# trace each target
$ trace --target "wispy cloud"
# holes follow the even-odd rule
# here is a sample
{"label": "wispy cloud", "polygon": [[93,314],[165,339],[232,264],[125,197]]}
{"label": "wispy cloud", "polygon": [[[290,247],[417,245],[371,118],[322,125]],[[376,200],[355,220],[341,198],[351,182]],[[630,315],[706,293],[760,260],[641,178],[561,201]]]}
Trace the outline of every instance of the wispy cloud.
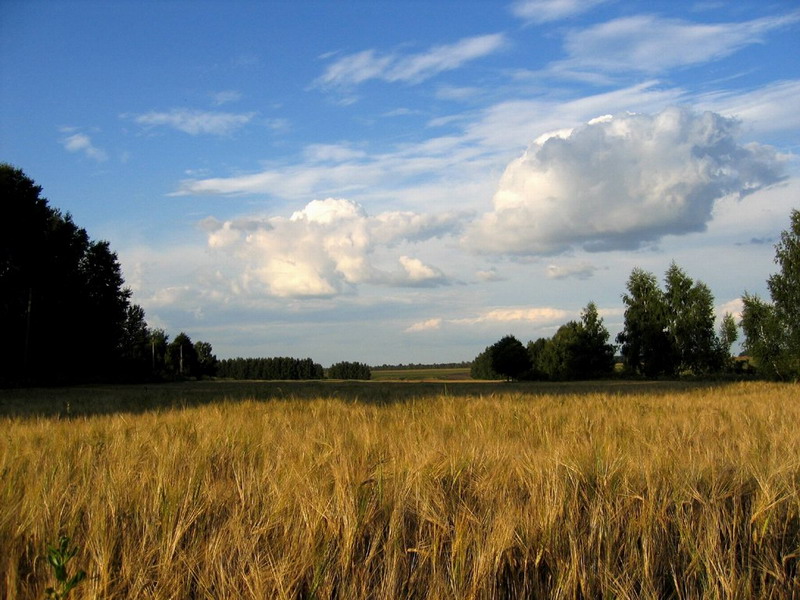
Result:
{"label": "wispy cloud", "polygon": [[436,330],[440,329],[442,325],[443,319],[439,318],[433,318],[422,321],[415,323],[408,327],[405,331],[407,333],[416,333],[426,331]]}
{"label": "wispy cloud", "polygon": [[493,326],[511,324],[521,324],[539,327],[564,321],[571,316],[570,312],[559,308],[551,307],[522,307],[506,307],[488,308],[472,316],[443,318],[439,317],[431,318],[415,322],[405,329],[404,333],[419,333],[439,330],[445,327],[462,327],[466,325],[473,326],[478,325]]}
{"label": "wispy cloud", "polygon": [[762,18],[739,23],[698,23],[649,15],[641,15],[616,19],[587,28],[570,32],[565,39],[565,48],[570,57],[553,67],[571,69],[595,69],[607,72],[641,72],[655,74],[664,72],[672,68],[701,64],[728,56],[748,45],[759,43],[772,31],[798,21],[800,13],[794,13],[787,16]]}
{"label": "wispy cloud", "polygon": [[573,278],[582,280],[591,278],[598,269],[597,267],[585,262],[568,265],[559,265],[551,264],[547,266],[546,274],[549,279],[562,279]]}
{"label": "wispy cloud", "polygon": [[457,320],[461,323],[469,323],[474,324],[488,322],[500,323],[515,322],[524,322],[541,323],[562,320],[568,317],[569,313],[565,310],[551,307],[502,307],[487,310],[476,317],[470,317]]}
{"label": "wispy cloud", "polygon": [[226,90],[218,92],[212,94],[212,101],[215,106],[219,106],[224,104],[236,102],[240,100],[243,94],[235,90]]}
{"label": "wispy cloud", "polygon": [[506,279],[499,274],[495,268],[488,268],[490,269],[479,270],[476,272],[476,276],[479,281],[486,282],[494,282],[503,281]]}
{"label": "wispy cloud", "polygon": [[402,144],[379,153],[371,152],[368,145],[348,142],[308,145],[301,161],[273,164],[263,171],[225,176],[187,178],[180,183],[172,195],[230,195],[263,194],[298,202],[307,202],[309,198],[343,196],[361,201],[390,198],[406,206],[449,205],[454,197],[465,210],[483,209],[497,185],[497,172],[503,169],[514,154],[544,132],[568,126],[575,127],[604,112],[629,109],[649,110],[682,100],[681,90],[662,88],[652,81],[629,87],[568,101],[538,99],[501,102],[459,118],[452,126],[457,133],[427,138],[415,144]]}
{"label": "wispy cloud", "polygon": [[406,196],[413,189],[419,202],[425,200],[420,194],[420,188],[446,177],[452,177],[454,170],[465,173],[465,185],[471,185],[474,177],[485,177],[482,170],[483,150],[455,138],[443,137],[431,139],[415,145],[404,145],[383,154],[370,153],[368,148],[346,143],[330,144],[311,144],[306,147],[302,161],[283,165],[277,164],[263,171],[250,174],[183,180],[173,195],[221,195],[266,194],[297,201],[306,201],[313,197],[369,195],[380,189],[384,199],[391,189]]}
{"label": "wispy cloud", "polygon": [[699,97],[697,103],[698,108],[712,110],[740,119],[747,130],[759,132],[789,131],[800,128],[800,114],[795,105],[800,94],[800,79],[778,81],[748,92],[725,90],[708,93]]}
{"label": "wispy cloud", "polygon": [[443,85],[438,88],[436,92],[437,99],[461,101],[473,98],[483,93],[483,89],[476,87],[464,86],[458,87],[450,85]]}
{"label": "wispy cloud", "polygon": [[200,135],[204,134],[222,136],[230,135],[251,121],[256,113],[238,113],[218,112],[184,109],[174,109],[166,112],[158,112],[154,111],[132,117],[136,123],[146,127],[156,127],[163,126],[175,129],[191,135]]}
{"label": "wispy cloud", "polygon": [[432,47],[425,52],[409,55],[394,53],[382,55],[371,49],[340,57],[327,67],[324,73],[314,82],[319,86],[325,88],[345,88],[360,84],[371,79],[378,79],[389,82],[419,83],[442,72],[458,68],[468,62],[496,52],[507,44],[505,34],[497,33],[466,38],[452,44]]}
{"label": "wispy cloud", "polygon": [[567,18],[586,12],[595,6],[603,3],[608,0],[516,0],[510,7],[511,12],[517,17],[529,22],[542,23],[555,21]]}
{"label": "wispy cloud", "polygon": [[758,246],[775,243],[775,239],[771,237],[751,237],[749,241],[745,242],[737,242],[736,245],[739,246],[747,246],[751,245]]}
{"label": "wispy cloud", "polygon": [[82,153],[89,158],[99,162],[105,162],[108,157],[106,152],[94,145],[90,137],[83,133],[74,133],[62,139],[61,143],[67,151],[75,153]]}
{"label": "wispy cloud", "polygon": [[417,115],[424,114],[422,110],[418,109],[412,109],[404,107],[400,107],[383,113],[382,117],[399,117]]}
{"label": "wispy cloud", "polygon": [[339,163],[362,159],[367,156],[366,151],[356,148],[354,148],[347,144],[310,144],[305,149],[304,154],[309,161],[314,162],[322,162]]}

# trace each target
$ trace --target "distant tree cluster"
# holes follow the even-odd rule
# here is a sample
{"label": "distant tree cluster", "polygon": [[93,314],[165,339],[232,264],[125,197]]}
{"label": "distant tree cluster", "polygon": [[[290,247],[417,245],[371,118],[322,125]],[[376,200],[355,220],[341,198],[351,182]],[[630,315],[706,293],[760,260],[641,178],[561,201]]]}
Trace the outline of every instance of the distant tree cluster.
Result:
{"label": "distant tree cluster", "polygon": [[385,364],[371,367],[374,371],[383,370],[409,370],[432,369],[470,368],[472,363],[468,361],[463,361],[461,362],[437,363],[413,363],[393,365]]}
{"label": "distant tree cluster", "polygon": [[96,380],[118,380],[133,381],[165,376],[200,376],[213,373],[215,359],[208,344],[194,344],[183,334],[170,345],[164,331],[148,329],[143,308],[130,302],[131,291],[125,287],[118,259],[106,241],[92,241],[84,229],[77,226],[70,216],[50,207],[37,185],[20,170],[6,164],[0,164],[0,195],[5,213],[0,224],[0,328],[3,342],[0,346],[0,384],[62,383]]}
{"label": "distant tree cluster", "polygon": [[210,343],[201,341],[194,343],[188,335],[182,332],[171,342],[163,329],[148,329],[143,320],[143,310],[141,316],[141,326],[136,337],[136,343],[131,346],[135,353],[136,376],[129,379],[136,380],[148,380],[213,377],[216,373],[218,362]]}
{"label": "distant tree cluster", "polygon": [[[673,377],[685,374],[704,376],[734,371],[741,365],[731,357],[731,348],[738,336],[737,324],[732,314],[724,314],[719,332],[715,331],[714,298],[709,288],[702,282],[693,280],[673,262],[665,274],[663,290],[653,274],[638,268],[632,271],[622,298],[625,306],[624,327],[617,337],[626,373],[654,377]],[[776,247],[775,262],[780,270],[767,279],[771,302],[767,302],[754,295],[744,293],[741,326],[745,336],[744,349],[760,375],[782,380],[800,380],[800,211],[792,210],[789,230],[783,231]],[[581,321],[564,324],[552,338],[530,342],[526,348],[510,334],[487,348],[472,362],[472,377],[484,379],[588,379],[607,376],[613,371],[613,346],[608,343],[608,333],[591,302],[583,312]]]}
{"label": "distant tree cluster", "polygon": [[371,370],[369,366],[358,362],[339,362],[331,366],[328,370],[327,374],[328,378],[333,379],[367,380],[371,379]]}
{"label": "distant tree cluster", "polygon": [[525,348],[519,340],[512,335],[508,335],[489,347],[476,357],[471,368],[471,377],[477,379],[504,379],[508,380],[521,379],[528,379],[531,364]]}
{"label": "distant tree cluster", "polygon": [[654,274],[634,268],[627,283],[627,292],[622,298],[626,308],[624,330],[617,336],[626,369],[630,372],[652,377],[663,376],[672,377],[681,373],[707,375],[725,370],[730,365],[730,347],[735,339],[735,328],[731,330],[732,315],[725,315],[721,336],[715,332],[714,298],[708,287],[703,282],[694,282],[674,262],[665,273],[665,289],[660,288]]}
{"label": "distant tree cluster", "polygon": [[320,379],[324,377],[323,367],[315,362],[311,358],[301,359],[286,357],[275,357],[271,358],[243,358],[225,359],[218,362],[217,377],[247,380],[299,380]]}
{"label": "distant tree cluster", "polygon": [[[166,345],[165,359],[163,367],[164,372],[170,376],[201,378],[205,376],[213,376],[217,374],[218,361],[212,350],[212,346],[206,342],[198,342],[194,343],[186,333],[180,333],[172,342]],[[164,334],[164,342],[168,340]],[[162,333],[158,332],[160,338]]]}
{"label": "distant tree cluster", "polygon": [[583,311],[579,321],[571,321],[561,326],[552,338],[540,339],[528,345],[528,351],[532,361],[534,378],[556,380],[597,379],[607,377],[614,372],[614,346],[608,343],[610,335],[603,322],[594,303],[590,302]]}
{"label": "distant tree cluster", "polygon": [[609,376],[614,371],[614,348],[608,341],[610,335],[604,326],[594,303],[590,302],[584,310],[580,321],[571,321],[561,326],[552,338],[542,338],[528,343],[527,348],[513,335],[506,336],[493,345],[486,348],[474,361],[471,370],[471,377],[478,379],[534,380],[562,380],[595,379]]}

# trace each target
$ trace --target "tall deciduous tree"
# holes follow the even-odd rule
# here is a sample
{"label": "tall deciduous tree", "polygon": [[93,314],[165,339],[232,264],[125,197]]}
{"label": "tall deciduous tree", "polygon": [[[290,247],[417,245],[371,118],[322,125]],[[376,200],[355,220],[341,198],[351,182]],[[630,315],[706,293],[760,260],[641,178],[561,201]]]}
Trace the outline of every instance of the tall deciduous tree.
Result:
{"label": "tall deciduous tree", "polygon": [[492,346],[490,352],[491,370],[495,372],[509,380],[523,378],[530,370],[532,365],[527,351],[521,342],[511,334],[504,337]]}
{"label": "tall deciduous tree", "polygon": [[601,318],[594,302],[590,302],[583,311],[581,317],[580,345],[577,359],[578,371],[582,378],[591,379],[600,378],[610,375],[614,369],[614,346],[608,343],[610,335]]}
{"label": "tall deciduous tree", "polygon": [[548,380],[568,380],[581,378],[579,360],[581,337],[581,325],[575,321],[571,321],[559,327],[554,336],[546,341],[537,360],[536,369],[545,375]]}
{"label": "tall deciduous tree", "polygon": [[168,346],[166,360],[168,369],[170,374],[180,377],[193,377],[198,375],[198,359],[194,344],[189,336],[181,331]]}
{"label": "tall deciduous tree", "polygon": [[640,372],[649,377],[661,375],[674,375],[678,364],[678,357],[668,331],[669,321],[667,303],[654,275],[636,267],[632,272],[627,283],[627,293],[623,295],[623,301],[626,307],[625,314],[624,329],[617,337],[627,368],[636,372]]}
{"label": "tall deciduous tree", "polygon": [[779,319],[774,306],[764,301],[756,295],[745,294],[743,298],[743,305],[741,325],[745,335],[744,349],[754,360],[755,364],[761,373],[773,378],[784,379],[791,377],[791,364],[784,325]]}
{"label": "tall deciduous tree", "polygon": [[797,364],[800,359],[800,210],[793,210],[790,217],[790,228],[782,232],[781,237],[776,246],[775,262],[780,268],[779,272],[769,277],[768,285],[778,320],[783,324],[789,360],[794,362],[795,374],[800,370],[800,365]]}
{"label": "tall deciduous tree", "polygon": [[217,366],[218,362],[216,357],[213,353],[213,350],[211,344],[207,342],[197,341],[194,346],[198,364],[198,376],[212,376],[216,374]]}
{"label": "tall deciduous tree", "polygon": [[535,380],[547,379],[548,375],[545,371],[545,363],[550,359],[547,355],[549,344],[551,340],[548,338],[538,338],[536,341],[529,341],[526,347],[530,360],[532,366],[529,378]]}
{"label": "tall deciduous tree", "polygon": [[582,312],[581,321],[571,321],[561,326],[551,339],[539,340],[527,347],[533,363],[533,373],[552,380],[596,379],[608,376],[614,371],[614,347],[608,343],[609,333],[605,327],[595,304],[591,301]]}
{"label": "tall deciduous tree", "polygon": [[715,330],[714,298],[709,288],[702,282],[695,282],[673,262],[665,274],[665,296],[668,322],[668,329],[678,362],[678,369],[682,371],[688,370],[699,375],[719,371],[723,364],[723,351]]}
{"label": "tall deciduous tree", "polygon": [[782,379],[797,379],[800,375],[800,211],[793,210],[790,217],[790,227],[782,233],[776,248],[775,262],[780,268],[779,272],[769,277],[768,282],[772,303],[767,303],[755,295],[745,294],[743,298],[742,328],[745,334],[745,349],[755,360],[759,368],[768,375]]}
{"label": "tall deciduous tree", "polygon": [[738,338],[738,329],[734,317],[729,313],[724,314],[720,327],[719,338],[721,351],[724,358],[726,368],[733,368],[731,352],[731,348]]}
{"label": "tall deciduous tree", "polygon": [[627,285],[628,293],[622,296],[626,307],[624,328],[617,338],[622,345],[622,353],[628,368],[650,377],[662,375],[673,376],[682,371],[690,371],[696,374],[707,374],[718,371],[724,366],[724,351],[715,331],[714,298],[709,288],[702,282],[693,280],[673,262],[665,274],[665,290],[660,289],[654,275],[639,269],[633,269]]}
{"label": "tall deciduous tree", "polygon": [[164,329],[159,329],[150,330],[148,342],[150,346],[151,365],[152,373],[157,377],[165,377],[168,373],[168,363],[167,365],[169,342],[169,337]]}
{"label": "tall deciduous tree", "polygon": [[492,365],[492,346],[488,346],[474,359],[471,366],[470,374],[471,378],[476,379],[494,380],[503,379],[503,376],[493,370]]}
{"label": "tall deciduous tree", "polygon": [[143,380],[154,375],[155,371],[152,348],[150,341],[151,334],[146,323],[144,310],[138,305],[133,304],[127,308],[123,331],[122,351],[123,369],[123,376],[129,380]]}

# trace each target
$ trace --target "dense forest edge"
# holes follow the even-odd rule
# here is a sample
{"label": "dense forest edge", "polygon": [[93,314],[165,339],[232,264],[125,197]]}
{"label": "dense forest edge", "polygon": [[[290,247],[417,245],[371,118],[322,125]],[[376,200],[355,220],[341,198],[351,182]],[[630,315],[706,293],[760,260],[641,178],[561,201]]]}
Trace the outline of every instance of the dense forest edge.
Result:
{"label": "dense forest edge", "polygon": [[[541,338],[524,344],[510,334],[488,347],[469,363],[442,363],[435,365],[382,365],[373,367],[357,362],[341,361],[326,369],[311,359],[286,357],[217,359],[208,341],[194,341],[182,331],[171,340],[166,331],[148,325],[143,308],[131,301],[132,292],[125,284],[118,259],[107,240],[95,241],[65,213],[50,206],[40,187],[20,169],[0,163],[0,194],[5,201],[6,217],[0,227],[0,327],[5,341],[0,348],[0,386],[54,385],[93,382],[147,382],[211,378],[274,380],[335,379],[369,380],[373,370],[469,367],[472,379],[522,381],[567,381],[611,378],[756,377],[796,382],[800,374],[800,210],[791,211],[789,227],[775,246],[778,271],[767,279],[770,302],[745,292],[740,322],[727,313],[716,331],[713,293],[703,282],[694,280],[674,261],[665,274],[663,290],[654,274],[637,268],[632,271],[622,297],[625,308],[623,329],[613,342],[594,301],[587,304],[579,319],[563,324],[551,338]],[[741,329],[745,359],[730,355]]]}

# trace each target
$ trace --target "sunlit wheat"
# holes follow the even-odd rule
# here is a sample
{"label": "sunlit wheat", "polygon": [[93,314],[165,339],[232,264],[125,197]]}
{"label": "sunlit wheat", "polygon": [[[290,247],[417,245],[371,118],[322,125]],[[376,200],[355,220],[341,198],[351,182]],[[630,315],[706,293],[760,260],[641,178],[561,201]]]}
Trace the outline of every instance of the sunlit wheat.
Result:
{"label": "sunlit wheat", "polygon": [[0,421],[0,541],[0,589],[5,598],[41,598],[48,583],[47,565],[39,555],[52,535],[68,535],[79,551],[75,559],[89,574],[72,598],[575,598],[792,598],[798,594],[800,547],[800,414],[797,386],[753,383],[639,394],[602,392],[537,394],[514,391],[481,396],[428,395],[393,403],[347,398],[229,401],[148,412],[73,418],[6,418]]}

